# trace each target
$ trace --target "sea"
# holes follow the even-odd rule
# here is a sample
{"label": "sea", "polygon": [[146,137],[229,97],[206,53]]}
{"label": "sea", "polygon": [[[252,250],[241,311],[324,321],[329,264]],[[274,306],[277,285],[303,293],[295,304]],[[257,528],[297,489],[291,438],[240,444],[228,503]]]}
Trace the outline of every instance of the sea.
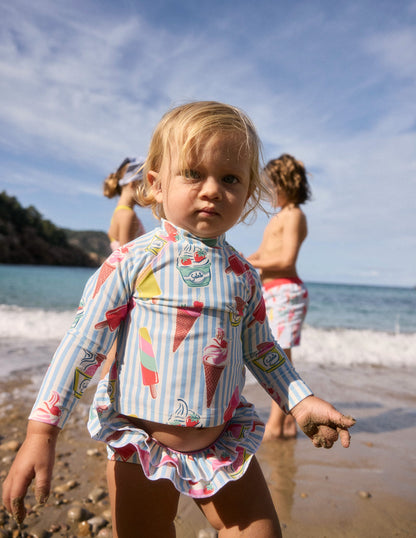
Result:
{"label": "sea", "polygon": [[[416,367],[416,289],[395,287],[306,282],[310,296],[310,304],[302,334],[301,345],[293,350],[294,363],[320,367],[331,366],[353,367],[361,365],[383,368],[404,369]],[[83,268],[0,264],[0,369],[3,377],[23,371],[43,372],[60,340],[72,322],[85,284],[95,269]]]}

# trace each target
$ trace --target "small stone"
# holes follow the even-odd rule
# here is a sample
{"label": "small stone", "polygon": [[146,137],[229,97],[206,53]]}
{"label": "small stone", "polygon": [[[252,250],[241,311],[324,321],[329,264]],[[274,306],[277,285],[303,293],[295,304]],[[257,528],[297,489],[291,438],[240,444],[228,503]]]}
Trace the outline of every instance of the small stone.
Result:
{"label": "small stone", "polygon": [[87,520],[92,514],[89,513],[84,507],[80,506],[73,506],[68,510],[67,514],[67,518],[72,522],[79,522]]}
{"label": "small stone", "polygon": [[107,525],[108,521],[103,518],[104,517],[98,516],[96,516],[92,518],[87,520],[88,525],[89,524],[93,534],[96,534],[99,530]]}
{"label": "small stone", "polygon": [[78,530],[79,536],[83,536],[87,537],[91,536],[91,528],[88,522],[86,521],[81,521],[78,526]]}
{"label": "small stone", "polygon": [[112,531],[110,528],[106,527],[105,527],[101,529],[97,535],[98,538],[112,538]]}
{"label": "small stone", "polygon": [[308,498],[309,495],[307,494],[309,493],[303,492],[300,494],[301,499],[302,498]]}
{"label": "small stone", "polygon": [[59,485],[55,487],[53,491],[54,491],[55,494],[62,494],[71,490],[80,485],[79,484],[78,482],[74,480],[70,480],[64,484]]}
{"label": "small stone", "polygon": [[100,449],[94,448],[92,449],[88,449],[86,453],[87,455],[91,457],[98,456],[101,454],[99,450]]}
{"label": "small stone", "polygon": [[197,537],[198,538],[216,538],[217,536],[216,530],[207,528],[208,529],[203,529],[199,530]]}
{"label": "small stone", "polygon": [[88,494],[88,499],[92,501],[94,503],[96,503],[102,499],[107,496],[107,491],[102,488],[97,487]]}
{"label": "small stone", "polygon": [[372,497],[371,493],[363,490],[362,490],[358,492],[358,494],[361,498],[366,499],[370,498]]}
{"label": "small stone", "polygon": [[21,443],[17,441],[11,440],[13,441],[10,441],[0,444],[0,450],[2,450],[16,452],[18,451],[21,445]]}
{"label": "small stone", "polygon": [[55,533],[59,532],[62,528],[62,526],[58,524],[52,524],[49,528],[49,533]]}
{"label": "small stone", "polygon": [[32,528],[30,532],[30,534],[31,538],[47,538],[49,537],[49,533],[47,530],[38,528]]}

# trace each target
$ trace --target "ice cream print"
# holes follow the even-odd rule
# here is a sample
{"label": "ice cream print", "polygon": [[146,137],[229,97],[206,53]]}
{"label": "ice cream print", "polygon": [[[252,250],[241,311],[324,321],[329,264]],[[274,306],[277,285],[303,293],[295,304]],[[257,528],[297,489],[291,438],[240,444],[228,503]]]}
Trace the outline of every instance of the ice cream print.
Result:
{"label": "ice cream print", "polygon": [[169,418],[169,424],[173,425],[177,425],[189,427],[196,427],[200,422],[200,415],[194,411],[189,409],[187,402],[183,398],[178,398],[177,402],[178,402],[177,408],[175,410]]}
{"label": "ice cream print", "polygon": [[213,397],[223,371],[228,361],[228,343],[224,336],[224,330],[218,327],[216,337],[212,339],[212,343],[204,348],[203,357],[203,361],[207,393],[207,407],[210,407],[212,402]]}
{"label": "ice cream print", "polygon": [[177,259],[177,268],[184,282],[190,287],[203,287],[208,286],[211,280],[211,262],[208,257],[208,249],[202,246],[192,244],[188,244],[182,248]]}
{"label": "ice cream print", "polygon": [[158,374],[156,361],[153,349],[151,338],[147,329],[144,327],[139,329],[139,337],[140,357],[141,365],[142,381],[145,386],[149,386],[150,392],[153,399],[157,398],[157,393],[156,386],[159,382],[159,378]]}
{"label": "ice cream print", "polygon": [[174,339],[173,344],[173,352],[175,352],[186,337],[201,314],[203,306],[203,302],[195,301],[192,307],[188,307],[184,306],[177,309],[176,324]]}
{"label": "ice cream print", "polygon": [[93,295],[94,298],[99,291],[101,287],[107,279],[115,269],[117,263],[123,259],[128,252],[128,248],[123,246],[113,252],[107,260],[101,267],[98,277],[95,289]]}
{"label": "ice cream print", "polygon": [[285,363],[285,358],[283,354],[279,351],[274,342],[265,342],[257,346],[258,353],[256,358],[252,362],[259,368],[265,372],[269,373],[275,370]]}
{"label": "ice cream print", "polygon": [[81,360],[80,366],[75,368],[74,381],[74,387],[73,387],[75,398],[81,398],[81,397],[89,382],[92,378],[94,374],[101,364],[106,358],[106,356],[102,354],[94,354],[88,351],[89,350],[84,350],[84,356]]}

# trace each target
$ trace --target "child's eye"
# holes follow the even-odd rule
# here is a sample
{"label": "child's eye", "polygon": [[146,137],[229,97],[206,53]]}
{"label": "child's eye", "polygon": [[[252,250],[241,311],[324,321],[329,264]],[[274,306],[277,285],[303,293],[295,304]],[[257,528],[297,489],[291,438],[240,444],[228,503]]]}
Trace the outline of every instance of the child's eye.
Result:
{"label": "child's eye", "polygon": [[223,178],[223,181],[228,184],[234,184],[239,182],[239,180],[236,176],[232,175],[228,175]]}
{"label": "child's eye", "polygon": [[200,179],[201,177],[201,176],[199,172],[195,170],[190,169],[188,170],[184,170],[182,173],[183,176],[189,179]]}

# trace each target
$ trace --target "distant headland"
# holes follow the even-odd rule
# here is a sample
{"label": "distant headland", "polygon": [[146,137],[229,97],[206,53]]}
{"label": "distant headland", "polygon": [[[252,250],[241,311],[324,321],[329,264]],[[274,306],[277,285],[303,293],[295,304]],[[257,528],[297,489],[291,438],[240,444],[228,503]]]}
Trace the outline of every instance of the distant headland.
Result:
{"label": "distant headland", "polygon": [[0,195],[0,263],[15,264],[48,265],[88,267],[98,267],[109,254],[109,242],[106,233],[99,231],[75,231],[57,227],[51,221],[44,219],[34,206],[23,208],[16,198],[8,195],[4,190]]}

